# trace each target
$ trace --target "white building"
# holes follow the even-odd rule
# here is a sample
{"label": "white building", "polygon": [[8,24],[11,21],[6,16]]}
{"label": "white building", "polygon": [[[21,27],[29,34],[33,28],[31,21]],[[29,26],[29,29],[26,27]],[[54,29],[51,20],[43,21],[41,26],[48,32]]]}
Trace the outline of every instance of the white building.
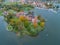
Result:
{"label": "white building", "polygon": [[25,0],[20,0],[20,1],[23,5],[25,2]]}

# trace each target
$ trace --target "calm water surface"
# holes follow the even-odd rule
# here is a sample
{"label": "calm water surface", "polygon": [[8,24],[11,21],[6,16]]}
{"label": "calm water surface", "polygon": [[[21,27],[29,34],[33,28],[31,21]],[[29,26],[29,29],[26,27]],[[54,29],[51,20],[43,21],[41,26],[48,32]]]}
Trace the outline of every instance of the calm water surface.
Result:
{"label": "calm water surface", "polygon": [[47,20],[44,31],[40,32],[40,34],[36,37],[34,38],[26,36],[22,38],[18,38],[13,32],[8,32],[6,29],[6,24],[4,20],[3,21],[3,17],[0,17],[0,45],[60,45],[60,10],[57,11],[57,13],[54,13],[50,11],[41,9],[36,9],[34,10],[35,14],[39,14],[37,15],[41,14],[42,16],[43,17]]}

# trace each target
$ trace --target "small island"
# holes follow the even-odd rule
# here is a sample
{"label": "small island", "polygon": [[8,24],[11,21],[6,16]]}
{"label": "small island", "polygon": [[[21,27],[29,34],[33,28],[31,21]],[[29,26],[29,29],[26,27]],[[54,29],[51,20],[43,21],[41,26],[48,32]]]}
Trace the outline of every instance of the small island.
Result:
{"label": "small island", "polygon": [[7,24],[7,30],[13,32],[17,34],[15,35],[22,36],[28,35],[32,37],[36,37],[39,33],[39,32],[43,31],[45,24],[45,19],[40,16],[42,15],[35,16],[33,13],[35,12],[30,11],[34,9],[35,8],[31,5],[27,4],[19,4],[21,5],[17,4],[12,4],[6,5],[7,4],[3,5],[2,12],[4,13],[2,14],[4,17],[4,19]]}

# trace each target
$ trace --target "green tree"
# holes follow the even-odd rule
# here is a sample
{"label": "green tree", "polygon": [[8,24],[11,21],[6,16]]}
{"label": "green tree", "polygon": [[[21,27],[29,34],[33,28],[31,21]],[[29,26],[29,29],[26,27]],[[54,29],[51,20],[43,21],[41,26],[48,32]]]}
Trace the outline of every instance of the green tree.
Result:
{"label": "green tree", "polygon": [[0,2],[3,2],[5,0],[0,0]]}

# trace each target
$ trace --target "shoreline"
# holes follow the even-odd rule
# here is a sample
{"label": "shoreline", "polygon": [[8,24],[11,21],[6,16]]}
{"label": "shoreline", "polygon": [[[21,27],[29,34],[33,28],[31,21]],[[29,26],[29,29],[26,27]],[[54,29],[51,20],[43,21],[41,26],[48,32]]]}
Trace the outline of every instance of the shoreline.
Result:
{"label": "shoreline", "polygon": [[[36,8],[45,10],[50,11],[56,13],[58,12],[53,9],[51,7],[50,9],[42,8],[36,7]],[[59,7],[59,9],[60,9],[60,8]]]}

